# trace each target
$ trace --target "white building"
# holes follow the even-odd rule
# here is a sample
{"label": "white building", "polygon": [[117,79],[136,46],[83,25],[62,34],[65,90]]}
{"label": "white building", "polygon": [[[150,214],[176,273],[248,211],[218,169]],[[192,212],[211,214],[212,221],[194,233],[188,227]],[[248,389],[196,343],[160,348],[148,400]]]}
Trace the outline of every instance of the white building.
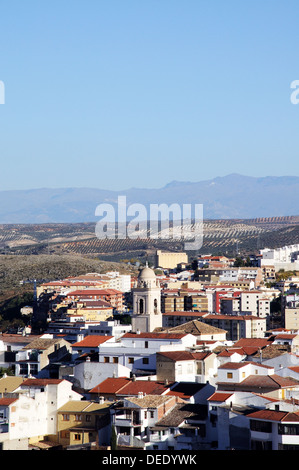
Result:
{"label": "white building", "polygon": [[131,275],[129,274],[119,274],[119,272],[115,271],[111,272],[108,272],[104,274],[111,279],[108,280],[109,288],[118,290],[125,293],[126,292],[130,292],[131,290]]}
{"label": "white building", "polygon": [[272,249],[266,248],[259,251],[262,257],[259,261],[260,266],[269,265],[273,265],[278,272],[279,269],[292,270],[299,270],[299,244],[290,245],[281,247],[276,249]]}
{"label": "white building", "polygon": [[217,382],[222,384],[239,383],[246,379],[248,377],[252,375],[269,375],[274,374],[274,367],[269,366],[248,361],[242,362],[228,362],[221,365],[218,369],[218,373]]}
{"label": "white building", "polygon": [[70,400],[80,400],[82,396],[72,390],[72,384],[66,380],[52,379],[36,379],[32,378],[24,381],[15,391],[12,398],[6,397],[0,398],[0,446],[5,450],[16,450],[28,448],[28,444],[36,442],[48,435],[55,435],[57,431],[57,409]]}
{"label": "white building", "polygon": [[141,374],[146,371],[151,372],[156,372],[156,353],[164,351],[173,351],[184,350],[195,347],[196,343],[196,338],[194,335],[182,333],[125,333],[118,341],[112,342],[111,341],[102,343],[99,347],[99,362],[105,364],[119,364],[128,368],[134,373]]}

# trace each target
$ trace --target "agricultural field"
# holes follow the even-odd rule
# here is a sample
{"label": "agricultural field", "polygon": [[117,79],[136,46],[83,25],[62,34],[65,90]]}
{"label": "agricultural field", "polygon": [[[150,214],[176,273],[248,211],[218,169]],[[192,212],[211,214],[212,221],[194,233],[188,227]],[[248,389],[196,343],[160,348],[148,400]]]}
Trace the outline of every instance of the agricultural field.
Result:
{"label": "agricultural field", "polygon": [[[156,249],[175,251],[180,251],[184,249],[184,240],[171,238],[167,240],[160,238],[154,239],[149,237],[147,232],[142,233],[138,239],[109,239],[99,239],[95,236],[95,223],[83,223],[81,224],[40,224],[4,225],[0,226],[0,253],[18,255],[35,255],[42,254],[47,255],[78,254],[117,262],[123,259],[134,258],[151,258]],[[203,236],[203,244],[200,253],[228,253],[232,255],[237,252],[256,252],[265,247],[276,247],[299,242],[299,216],[292,217],[277,217],[254,219],[246,219],[208,220],[204,221],[202,226]]]}

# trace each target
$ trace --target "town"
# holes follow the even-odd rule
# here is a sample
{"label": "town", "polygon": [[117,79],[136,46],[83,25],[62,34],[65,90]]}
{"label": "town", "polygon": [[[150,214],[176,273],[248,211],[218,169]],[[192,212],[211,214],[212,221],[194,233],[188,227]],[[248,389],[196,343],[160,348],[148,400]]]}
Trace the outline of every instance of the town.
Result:
{"label": "town", "polygon": [[157,250],[154,265],[142,263],[137,274],[121,274],[116,271],[88,273],[33,285],[34,303],[22,308],[22,314],[28,317],[27,326],[17,332],[1,332],[0,341],[0,449],[5,450],[41,450],[56,449],[173,451],[224,450],[287,450],[299,448],[299,244],[273,249],[261,249],[257,255],[229,257],[222,255],[199,255],[190,260],[185,252],[168,252]]}

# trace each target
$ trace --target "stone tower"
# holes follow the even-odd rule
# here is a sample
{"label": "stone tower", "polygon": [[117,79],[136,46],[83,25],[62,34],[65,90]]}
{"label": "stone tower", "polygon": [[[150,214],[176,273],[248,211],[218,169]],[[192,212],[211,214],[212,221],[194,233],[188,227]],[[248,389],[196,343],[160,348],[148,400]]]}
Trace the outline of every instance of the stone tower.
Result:
{"label": "stone tower", "polygon": [[162,327],[161,298],[161,289],[159,283],[153,270],[147,266],[140,271],[137,282],[137,286],[133,288],[133,304],[132,327],[132,332],[151,332],[158,327]]}

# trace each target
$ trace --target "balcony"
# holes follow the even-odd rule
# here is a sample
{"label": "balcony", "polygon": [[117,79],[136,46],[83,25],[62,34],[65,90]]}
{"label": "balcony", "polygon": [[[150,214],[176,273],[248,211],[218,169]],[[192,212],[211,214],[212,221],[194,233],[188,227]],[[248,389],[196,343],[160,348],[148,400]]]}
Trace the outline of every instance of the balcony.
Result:
{"label": "balcony", "polygon": [[120,410],[122,411],[118,411],[115,413],[114,422],[115,426],[124,427],[128,427],[141,426],[141,421],[139,417],[139,413],[134,412],[136,411],[131,412],[127,410],[127,411]]}

